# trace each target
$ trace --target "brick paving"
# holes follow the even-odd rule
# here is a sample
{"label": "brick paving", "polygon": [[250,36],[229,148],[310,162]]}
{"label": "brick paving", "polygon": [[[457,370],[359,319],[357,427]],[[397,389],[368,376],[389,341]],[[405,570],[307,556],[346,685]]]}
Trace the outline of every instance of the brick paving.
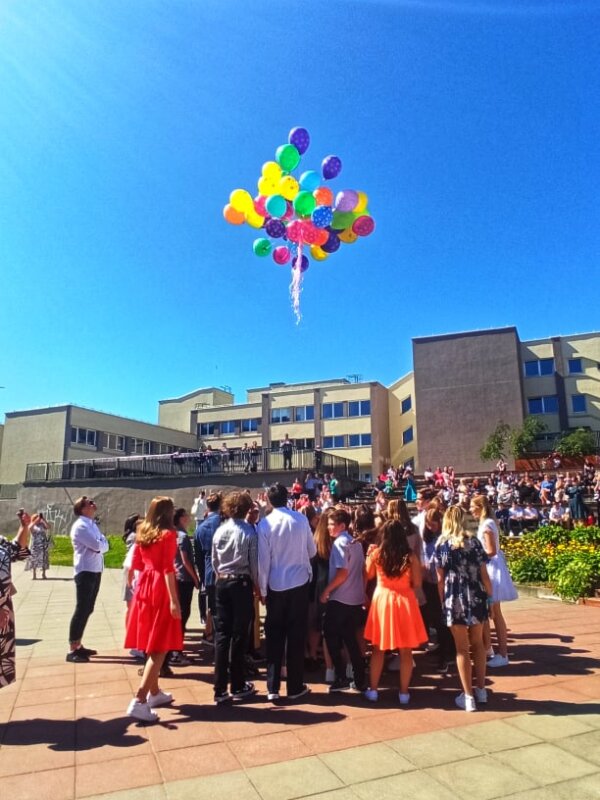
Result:
{"label": "brick paving", "polygon": [[69,568],[52,568],[49,581],[33,581],[19,564],[15,569],[19,681],[0,691],[0,781],[2,796],[16,800],[66,800],[103,797],[107,800],[178,800],[185,798],[236,796],[236,800],[291,800],[306,797],[340,800],[395,797],[426,798],[505,798],[528,800],[600,798],[600,610],[527,597],[506,606],[512,665],[489,674],[489,708],[471,715],[454,708],[458,679],[436,675],[433,655],[418,654],[411,705],[401,710],[397,705],[396,675],[388,673],[379,703],[375,707],[354,695],[329,696],[323,683],[315,676],[308,702],[277,706],[267,703],[263,678],[256,681],[260,693],[250,702],[227,708],[213,706],[211,652],[192,625],[189,641],[195,660],[162,685],[175,695],[176,705],[159,711],[161,724],[145,727],[125,718],[124,711],[138,682],[137,666],[122,648],[124,617],[120,570],[107,570],[95,611],[86,631],[86,643],[101,653],[88,664],[65,663],[67,630],[75,596]]}

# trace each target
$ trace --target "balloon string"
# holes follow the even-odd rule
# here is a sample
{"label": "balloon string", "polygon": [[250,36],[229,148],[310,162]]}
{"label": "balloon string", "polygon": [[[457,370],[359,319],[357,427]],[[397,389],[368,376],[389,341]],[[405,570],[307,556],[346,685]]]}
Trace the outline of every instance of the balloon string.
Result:
{"label": "balloon string", "polygon": [[297,256],[292,266],[292,280],[290,286],[290,295],[293,309],[296,319],[297,326],[301,322],[300,300],[300,296],[302,289],[303,274],[301,269],[303,244],[302,239],[298,244]]}

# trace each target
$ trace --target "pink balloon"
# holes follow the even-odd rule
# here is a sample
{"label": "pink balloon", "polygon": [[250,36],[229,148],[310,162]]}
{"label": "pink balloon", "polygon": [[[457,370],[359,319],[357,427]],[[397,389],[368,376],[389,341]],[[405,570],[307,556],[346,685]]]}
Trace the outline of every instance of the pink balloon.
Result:
{"label": "pink balloon", "polygon": [[278,265],[283,265],[289,262],[291,255],[289,248],[285,246],[279,246],[273,249],[272,254],[274,260]]}
{"label": "pink balloon", "polygon": [[359,217],[353,222],[352,227],[353,232],[360,236],[367,236],[371,234],[375,227],[375,223],[372,217],[365,215]]}
{"label": "pink balloon", "polygon": [[305,221],[301,223],[302,229],[303,242],[310,244],[316,244],[319,237],[320,239],[319,230],[314,224],[310,222]]}
{"label": "pink balloon", "polygon": [[265,204],[267,199],[267,197],[261,195],[257,195],[254,199],[254,207],[257,213],[266,218],[268,215]]}
{"label": "pink balloon", "polygon": [[283,214],[283,219],[288,220],[292,219],[294,215],[294,211],[292,202],[291,201],[287,201],[287,209],[284,215]]}
{"label": "pink balloon", "polygon": [[289,240],[295,243],[299,243],[303,238],[303,223],[299,220],[294,220],[287,225],[286,235]]}

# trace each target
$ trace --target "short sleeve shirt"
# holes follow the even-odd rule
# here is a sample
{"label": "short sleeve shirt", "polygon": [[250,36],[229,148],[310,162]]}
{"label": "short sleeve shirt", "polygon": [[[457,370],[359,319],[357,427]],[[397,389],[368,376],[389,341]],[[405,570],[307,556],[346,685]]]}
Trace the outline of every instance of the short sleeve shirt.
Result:
{"label": "short sleeve shirt", "polygon": [[342,568],[348,570],[348,576],[345,582],[331,592],[329,599],[349,605],[362,605],[365,599],[364,578],[364,552],[360,542],[353,540],[348,532],[344,531],[333,540],[329,563],[329,582],[333,579],[338,569]]}

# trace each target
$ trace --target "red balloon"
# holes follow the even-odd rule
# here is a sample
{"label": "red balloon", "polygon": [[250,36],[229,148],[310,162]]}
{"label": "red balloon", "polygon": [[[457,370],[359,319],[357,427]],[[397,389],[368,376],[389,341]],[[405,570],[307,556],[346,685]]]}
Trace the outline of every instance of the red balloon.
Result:
{"label": "red balloon", "polygon": [[286,233],[288,240],[289,240],[295,243],[298,243],[303,240],[303,223],[299,220],[293,220],[287,227]]}
{"label": "red balloon", "polygon": [[314,244],[321,246],[327,242],[329,237],[329,231],[325,229],[321,229],[317,228],[316,231],[316,235]]}
{"label": "red balloon", "polygon": [[302,230],[303,242],[310,244],[316,244],[319,233],[318,234],[319,229],[310,222],[304,221],[302,224]]}
{"label": "red balloon", "polygon": [[267,199],[267,197],[261,195],[257,195],[254,199],[254,205],[255,211],[263,217],[267,217],[268,215],[265,204]]}

